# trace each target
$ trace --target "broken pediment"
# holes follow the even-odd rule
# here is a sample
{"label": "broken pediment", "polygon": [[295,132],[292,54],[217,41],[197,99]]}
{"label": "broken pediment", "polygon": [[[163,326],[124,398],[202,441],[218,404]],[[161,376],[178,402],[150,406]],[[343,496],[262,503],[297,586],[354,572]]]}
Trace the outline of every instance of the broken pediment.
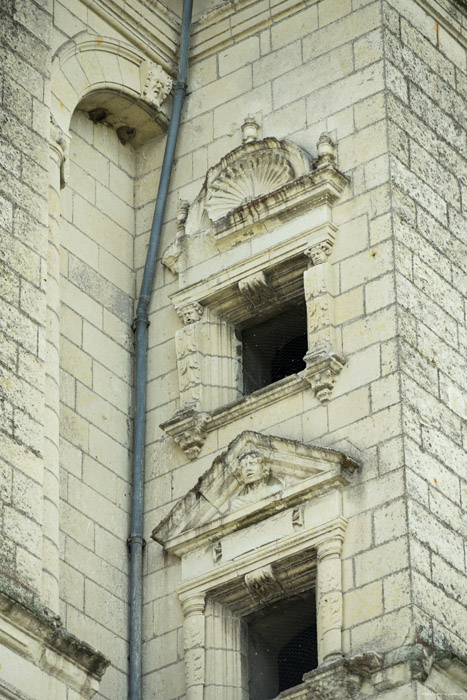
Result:
{"label": "broken pediment", "polygon": [[336,148],[328,134],[322,134],[317,145],[317,158],[313,159],[298,146],[289,141],[270,137],[259,140],[254,136],[229,153],[207,172],[203,186],[195,201],[190,206],[182,227],[178,227],[176,240],[163,254],[162,262],[175,274],[181,272],[191,254],[183,255],[183,251],[190,248],[190,241],[209,232],[214,250],[223,251],[257,234],[272,230],[278,225],[324,204],[331,205],[339,198],[347,182],[345,176],[336,169]]}
{"label": "broken pediment", "polygon": [[203,541],[213,541],[216,537],[232,532],[280,511],[347,484],[350,475],[359,465],[341,452],[282,438],[246,431],[238,436],[203,475],[195,486],[174,507],[167,517],[153,530],[152,537],[170,551],[177,553],[199,547]]}

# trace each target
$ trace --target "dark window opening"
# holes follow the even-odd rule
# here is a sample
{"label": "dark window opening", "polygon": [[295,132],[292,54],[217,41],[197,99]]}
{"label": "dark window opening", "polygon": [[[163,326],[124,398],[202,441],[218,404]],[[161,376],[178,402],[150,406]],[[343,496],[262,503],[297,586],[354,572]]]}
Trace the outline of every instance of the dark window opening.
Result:
{"label": "dark window opening", "polygon": [[281,692],[302,683],[303,675],[317,667],[318,663],[315,596],[313,591],[308,591],[297,598],[276,603],[253,614],[247,623],[248,631],[248,652],[249,696],[250,700],[272,700]]}
{"label": "dark window opening", "polygon": [[247,395],[292,374],[299,372],[305,368],[305,363],[303,359],[307,351],[307,335],[306,312],[305,304],[298,304],[273,317],[254,326],[248,327],[241,332],[241,337],[243,353],[243,394]]}

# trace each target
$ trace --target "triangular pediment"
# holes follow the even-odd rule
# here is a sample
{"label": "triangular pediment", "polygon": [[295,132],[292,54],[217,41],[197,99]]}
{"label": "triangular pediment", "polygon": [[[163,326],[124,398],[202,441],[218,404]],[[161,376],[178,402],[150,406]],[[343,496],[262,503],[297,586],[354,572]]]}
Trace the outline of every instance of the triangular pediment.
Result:
{"label": "triangular pediment", "polygon": [[211,467],[201,476],[197,483],[173,508],[165,519],[153,530],[152,537],[167,548],[168,543],[185,539],[193,540],[221,530],[231,531],[247,525],[282,509],[333,488],[345,486],[349,476],[359,465],[341,452],[283,438],[246,431],[238,436],[221,455],[214,460]]}

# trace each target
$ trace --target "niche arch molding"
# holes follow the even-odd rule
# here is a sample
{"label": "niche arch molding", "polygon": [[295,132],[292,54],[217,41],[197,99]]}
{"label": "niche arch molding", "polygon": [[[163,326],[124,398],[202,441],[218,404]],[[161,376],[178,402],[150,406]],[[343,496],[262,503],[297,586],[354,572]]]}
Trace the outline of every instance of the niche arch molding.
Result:
{"label": "niche arch molding", "polygon": [[[137,144],[158,135],[167,129],[171,102],[169,98],[173,83],[165,63],[148,60],[144,53],[124,41],[83,32],[77,35],[61,46],[55,55],[52,64],[51,87],[51,122],[68,140],[71,118],[76,108],[90,110],[97,106],[103,107],[110,113],[105,122],[116,128],[126,125],[137,129]],[[155,94],[154,87],[155,79],[163,85],[159,94]]]}

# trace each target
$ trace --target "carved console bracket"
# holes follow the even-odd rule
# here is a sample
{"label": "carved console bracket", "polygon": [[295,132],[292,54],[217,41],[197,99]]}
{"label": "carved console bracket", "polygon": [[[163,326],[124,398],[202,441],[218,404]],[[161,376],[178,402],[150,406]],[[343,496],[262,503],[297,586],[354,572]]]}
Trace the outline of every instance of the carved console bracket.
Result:
{"label": "carved console bracket", "polygon": [[207,435],[207,427],[212,417],[207,412],[200,412],[192,408],[187,407],[180,410],[168,421],[161,425],[162,429],[169,434],[184,451],[191,460],[196,458],[200,451],[203,445]]}
{"label": "carved console bracket", "polygon": [[160,110],[162,103],[167,97],[171,91],[173,86],[173,80],[163,69],[159,64],[148,61],[143,61],[140,65],[141,98],[157,110]]}
{"label": "carved console bracket", "polygon": [[309,383],[315,395],[322,404],[329,400],[336,378],[345,364],[346,360],[338,351],[334,319],[333,272],[331,267],[327,260],[332,248],[332,242],[328,239],[307,249],[306,254],[313,264],[304,274],[304,285],[307,313],[308,350],[304,358],[306,366],[303,376]]}

